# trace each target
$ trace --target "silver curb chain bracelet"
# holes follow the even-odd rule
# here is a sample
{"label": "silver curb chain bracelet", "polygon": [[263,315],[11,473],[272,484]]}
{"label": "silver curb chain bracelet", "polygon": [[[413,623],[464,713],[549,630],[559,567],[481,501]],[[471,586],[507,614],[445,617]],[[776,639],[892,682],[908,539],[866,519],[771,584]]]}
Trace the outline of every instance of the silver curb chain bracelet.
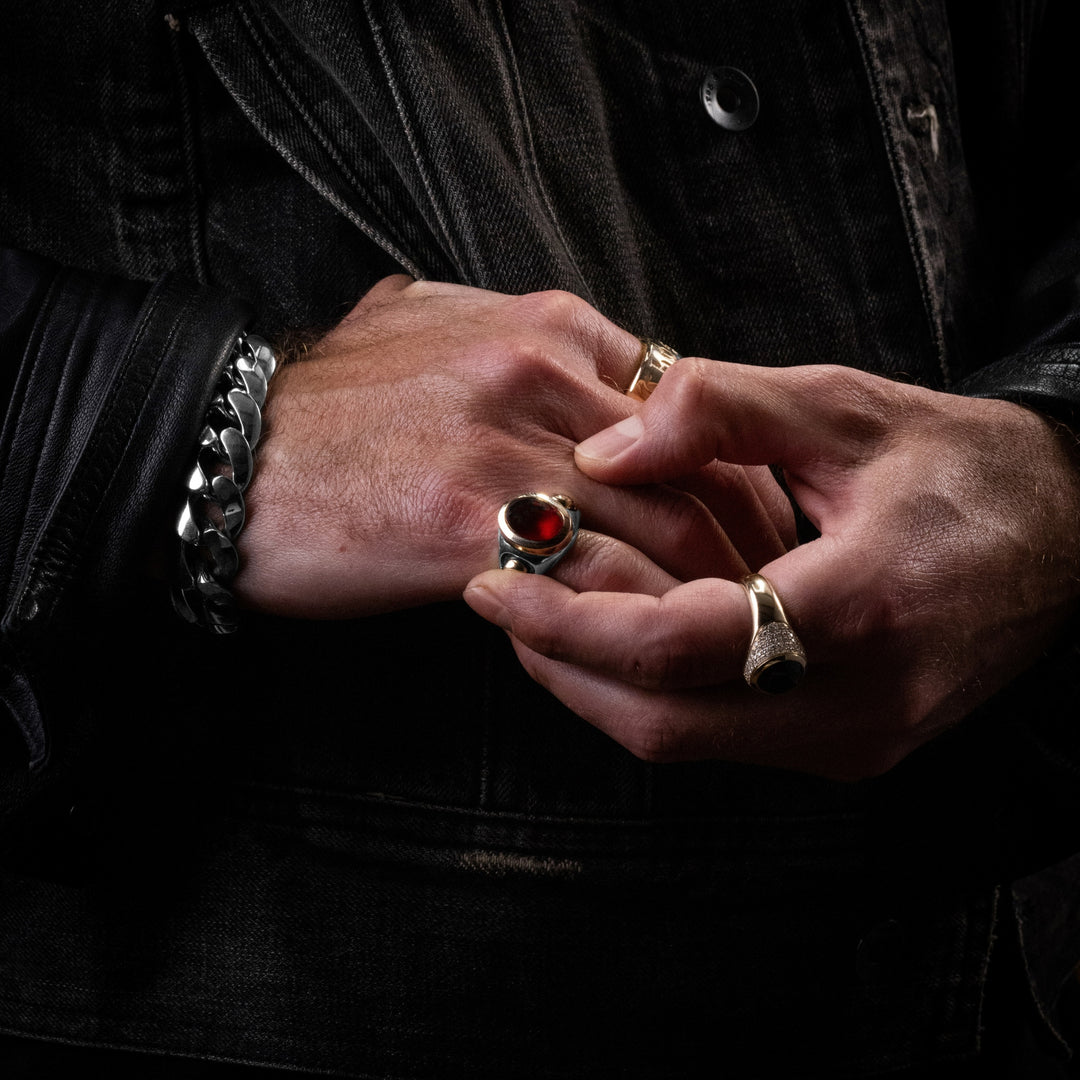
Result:
{"label": "silver curb chain bracelet", "polygon": [[259,440],[268,385],[278,364],[270,344],[253,334],[241,333],[235,342],[206,413],[193,467],[187,479],[187,494],[175,525],[180,544],[177,582],[172,589],[173,607],[185,620],[219,635],[237,631],[240,613],[230,587],[240,565],[235,542],[246,521],[244,492],[250,484],[254,466],[253,452]]}

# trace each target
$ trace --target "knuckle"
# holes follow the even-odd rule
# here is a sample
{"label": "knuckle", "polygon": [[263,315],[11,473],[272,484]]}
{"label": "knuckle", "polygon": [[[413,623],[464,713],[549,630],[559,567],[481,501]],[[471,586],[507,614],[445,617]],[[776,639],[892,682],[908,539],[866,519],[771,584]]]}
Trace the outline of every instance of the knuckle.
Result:
{"label": "knuckle", "polygon": [[518,314],[536,324],[563,329],[576,324],[590,308],[586,301],[572,293],[562,290],[546,290],[525,294],[515,299]]}
{"label": "knuckle", "polygon": [[709,375],[716,371],[714,361],[695,357],[684,357],[676,362],[664,375],[661,385],[665,388],[667,398],[677,411],[697,415],[704,405]]}
{"label": "knuckle", "polygon": [[913,614],[903,592],[894,588],[882,588],[877,580],[861,578],[843,596],[837,597],[834,605],[828,611],[829,636],[835,647],[856,654],[868,656],[875,652],[880,655],[897,654],[897,646],[920,629],[913,622]]}
{"label": "knuckle", "polygon": [[664,376],[658,391],[646,406],[646,416],[655,399],[656,404],[648,423],[664,425],[671,433],[678,432],[676,443],[681,446],[683,456],[699,458],[703,462],[713,457],[716,435],[724,422],[716,414],[716,364],[712,360],[697,358],[684,358],[675,363]]}
{"label": "knuckle", "polygon": [[[426,298],[437,294],[440,288],[436,282],[426,279],[408,279],[404,283],[404,291],[408,292],[413,298]],[[383,279],[379,284],[400,280],[403,275],[393,275]]]}
{"label": "knuckle", "polygon": [[608,535],[583,529],[579,534],[572,558],[565,561],[554,572],[555,577],[571,587],[581,590],[622,593],[640,591],[640,572],[636,562],[627,559],[623,544]]}
{"label": "knuckle", "polygon": [[903,394],[902,385],[857,369],[833,364],[821,364],[790,370],[797,371],[803,393],[812,401],[827,403],[836,429],[846,432],[854,438],[870,440],[882,437],[895,421]]}
{"label": "knuckle", "polygon": [[672,651],[666,642],[655,646],[631,653],[627,675],[634,684],[646,689],[655,690],[662,690],[671,686],[674,680],[675,659]]}
{"label": "knuckle", "polygon": [[860,395],[868,391],[866,373],[858,369],[836,364],[810,364],[789,370],[803,383],[805,388],[819,391],[823,395],[837,394],[844,396]]}
{"label": "knuckle", "polygon": [[692,666],[693,651],[687,635],[666,626],[661,616],[663,597],[656,599],[656,616],[647,629],[639,632],[632,643],[628,643],[620,660],[620,677],[636,686],[649,690],[667,690],[683,686]]}
{"label": "knuckle", "polygon": [[538,341],[524,335],[508,335],[486,342],[483,350],[469,360],[470,381],[485,390],[483,398],[486,403],[493,396],[508,405],[534,401],[540,389],[559,385],[559,371],[550,354]]}
{"label": "knuckle", "polygon": [[691,681],[696,661],[696,655],[688,635],[669,632],[650,635],[649,639],[639,643],[637,648],[631,653],[625,677],[643,689],[664,691],[682,688]]}
{"label": "knuckle", "polygon": [[499,365],[508,379],[535,381],[543,368],[547,366],[547,353],[536,341],[528,337],[511,336],[496,343],[495,350],[500,359]]}

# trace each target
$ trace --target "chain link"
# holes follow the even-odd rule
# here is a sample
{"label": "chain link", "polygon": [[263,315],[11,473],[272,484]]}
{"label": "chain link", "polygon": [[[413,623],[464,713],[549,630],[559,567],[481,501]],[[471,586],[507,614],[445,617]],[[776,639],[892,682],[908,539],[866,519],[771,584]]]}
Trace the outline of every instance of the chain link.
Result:
{"label": "chain link", "polygon": [[172,589],[173,607],[185,620],[221,635],[235,632],[239,624],[237,603],[229,587],[239,568],[239,556],[235,542],[246,521],[244,495],[253,475],[253,452],[261,436],[262,416],[268,385],[278,364],[270,344],[255,335],[240,333],[208,407],[193,466],[187,481],[187,494],[175,526],[179,540],[178,582]]}

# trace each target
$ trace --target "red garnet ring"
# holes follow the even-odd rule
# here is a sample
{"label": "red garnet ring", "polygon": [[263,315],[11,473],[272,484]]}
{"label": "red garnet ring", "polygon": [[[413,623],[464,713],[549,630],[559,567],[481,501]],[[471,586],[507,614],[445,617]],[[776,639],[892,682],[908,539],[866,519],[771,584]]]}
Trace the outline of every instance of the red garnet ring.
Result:
{"label": "red garnet ring", "polygon": [[503,505],[498,514],[499,542],[499,563],[501,568],[541,574],[548,573],[574,544],[579,530],[580,514],[572,498],[562,494],[552,495],[536,492],[516,496]]}

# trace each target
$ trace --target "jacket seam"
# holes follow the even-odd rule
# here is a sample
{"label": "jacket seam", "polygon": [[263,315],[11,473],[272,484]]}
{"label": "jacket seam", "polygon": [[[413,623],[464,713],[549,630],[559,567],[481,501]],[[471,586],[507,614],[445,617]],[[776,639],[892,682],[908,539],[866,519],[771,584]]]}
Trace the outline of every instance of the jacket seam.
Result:
{"label": "jacket seam", "polygon": [[879,78],[877,63],[869,39],[869,29],[858,0],[845,0],[853,27],[883,139],[891,175],[900,201],[909,250],[915,264],[925,316],[928,324],[946,390],[952,383],[946,358],[943,326],[934,311],[933,286],[928,267],[928,256],[918,228],[914,197],[909,177],[900,160],[900,153],[893,126],[886,105],[887,96]]}
{"label": "jacket seam", "polygon": [[[419,279],[425,277],[418,264],[382,233],[335,195],[331,189],[262,124],[259,115],[250,107],[229,77],[212,64],[218,78],[244,114],[270,146],[324,198],[349,220],[365,235],[413,276]],[[267,42],[254,23],[246,5],[237,5],[236,12],[260,52],[277,84],[308,129],[341,172],[344,178],[362,197],[365,188],[344,160],[320,123],[309,111],[272,56]],[[204,52],[208,51],[205,43],[200,39]]]}
{"label": "jacket seam", "polygon": [[206,285],[209,280],[209,272],[199,194],[200,189],[196,147],[196,132],[190,84],[180,31],[169,28],[168,32],[177,91],[179,116],[179,130],[184,177],[188,185],[188,234],[194,275],[199,284]]}
{"label": "jacket seam", "polygon": [[[141,348],[160,303],[160,291],[155,290],[148,299],[148,305],[113,380],[113,387],[99,415],[97,427],[87,442],[60,499],[60,506],[45,525],[13,600],[16,622],[46,623],[54,611],[64,584],[70,583],[82,561],[78,553],[63,549],[74,547],[63,535],[82,534],[99,506],[126,444],[115,421],[117,414],[137,407],[138,394],[144,397],[156,371],[151,361],[139,362]],[[24,597],[44,593],[40,581],[47,575],[55,575],[58,587],[52,590],[41,610],[28,618],[21,613]],[[175,319],[166,339],[163,354],[168,350],[176,335],[186,303]]]}
{"label": "jacket seam", "polygon": [[[515,50],[513,46],[502,0],[492,0],[504,46],[518,115],[522,130],[522,140],[533,181],[556,235],[580,282],[585,283],[586,278],[575,256],[563,231],[541,173],[519,69]],[[586,299],[592,297],[590,291]]]}
{"label": "jacket seam", "polygon": [[[45,334],[45,330],[62,288],[63,272],[58,270],[45,293],[25,347],[19,373],[9,401],[2,432],[0,450],[0,490],[6,487],[7,469],[13,445],[17,438],[20,416],[32,377],[34,362]],[[12,562],[5,592],[8,599],[8,608],[18,588],[22,575],[16,576],[19,541],[17,537],[13,539]]]}
{"label": "jacket seam", "polygon": [[[406,109],[400,86],[389,60],[385,43],[378,24],[371,10],[370,0],[363,0],[364,12],[371,30],[372,38],[412,156],[448,250],[459,269],[465,267],[465,260],[457,249],[452,231],[449,227],[444,208],[436,194],[436,189],[419,148],[410,118]],[[486,281],[487,275],[481,262],[477,268],[481,279]]]}

